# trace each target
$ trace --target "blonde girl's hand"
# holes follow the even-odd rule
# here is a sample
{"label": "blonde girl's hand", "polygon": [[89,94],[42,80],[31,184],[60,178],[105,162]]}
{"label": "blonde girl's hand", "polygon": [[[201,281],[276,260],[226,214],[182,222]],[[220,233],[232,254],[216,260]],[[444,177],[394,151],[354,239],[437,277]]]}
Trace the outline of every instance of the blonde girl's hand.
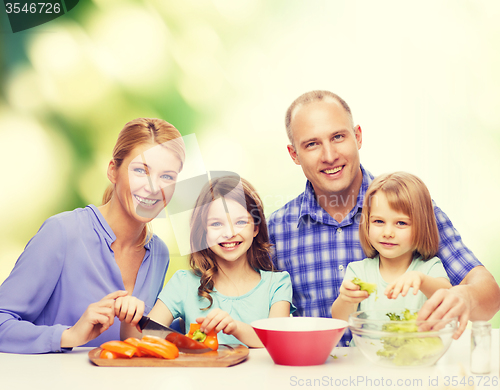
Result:
{"label": "blonde girl's hand", "polygon": [[344,302],[351,303],[359,303],[369,297],[369,293],[366,291],[361,291],[359,286],[353,283],[349,280],[344,280],[339,290],[339,296]]}
{"label": "blonde girl's hand", "polygon": [[140,331],[138,324],[144,313],[145,307],[144,302],[133,296],[127,295],[128,296],[118,297],[115,301],[115,316],[122,322],[128,323],[136,327]]}
{"label": "blonde girl's hand", "polygon": [[126,296],[128,292],[119,290],[109,294],[97,302],[90,304],[75,325],[65,330],[61,337],[61,348],[70,348],[82,345],[94,339],[112,326],[114,322],[115,312],[115,300],[120,297]]}
{"label": "blonde girl's hand", "polygon": [[388,285],[384,292],[388,299],[396,299],[401,292],[402,297],[406,296],[411,286],[413,289],[413,294],[416,295],[419,291],[425,277],[426,276],[422,272],[414,271],[410,271],[405,273]]}
{"label": "blonde girl's hand", "polygon": [[206,317],[200,317],[195,320],[200,324],[200,330],[205,333],[210,332],[213,328],[217,332],[221,331],[226,334],[231,335],[237,331],[238,327],[237,322],[226,312],[218,308],[216,308],[209,313]]}

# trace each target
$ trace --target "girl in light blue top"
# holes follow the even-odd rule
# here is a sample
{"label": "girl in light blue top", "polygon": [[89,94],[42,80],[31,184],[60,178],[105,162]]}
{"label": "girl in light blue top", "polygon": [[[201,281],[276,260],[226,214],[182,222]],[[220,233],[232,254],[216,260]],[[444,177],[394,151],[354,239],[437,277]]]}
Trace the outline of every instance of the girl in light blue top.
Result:
{"label": "girl in light blue top", "polygon": [[[430,194],[424,183],[415,176],[402,171],[377,177],[368,188],[364,201],[359,229],[360,241],[367,258],[361,261],[351,262],[346,271],[339,295],[333,304],[331,309],[333,318],[348,319],[349,314],[357,310],[365,310],[374,309],[392,312],[404,309],[418,310],[436,290],[451,287],[447,274],[440,260],[435,256],[439,246],[439,237]],[[365,282],[376,284],[378,292],[369,294],[351,281],[356,277]]]}
{"label": "girl in light blue top", "polygon": [[[235,176],[224,176],[213,180],[203,189],[197,200],[191,219],[191,249],[190,262],[191,270],[183,270],[176,272],[164,288],[149,316],[156,321],[168,325],[176,318],[181,317],[186,324],[201,323],[200,330],[207,333],[214,329],[218,332],[218,342],[226,344],[242,343],[250,347],[259,347],[263,346],[250,324],[254,320],[270,317],[289,316],[293,310],[291,281],[288,272],[275,272],[269,255],[268,233],[261,200],[253,187],[245,180]],[[133,335],[129,332],[121,337]]]}

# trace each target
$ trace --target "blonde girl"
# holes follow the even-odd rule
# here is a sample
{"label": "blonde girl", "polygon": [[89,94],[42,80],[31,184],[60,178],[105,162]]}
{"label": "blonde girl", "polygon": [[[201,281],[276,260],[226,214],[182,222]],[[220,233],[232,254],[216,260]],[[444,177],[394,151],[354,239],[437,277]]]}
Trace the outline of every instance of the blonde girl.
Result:
{"label": "blonde girl", "polygon": [[[333,318],[347,319],[350,313],[359,310],[380,309],[388,312],[408,308],[417,311],[430,296],[439,289],[451,287],[447,274],[439,259],[435,256],[439,246],[439,236],[434,214],[432,201],[427,186],[417,177],[404,171],[379,176],[371,184],[365,196],[359,229],[360,241],[367,258],[361,261],[349,263],[337,298],[331,308]],[[369,294],[351,281],[356,277],[366,282],[376,284],[378,293]]]}

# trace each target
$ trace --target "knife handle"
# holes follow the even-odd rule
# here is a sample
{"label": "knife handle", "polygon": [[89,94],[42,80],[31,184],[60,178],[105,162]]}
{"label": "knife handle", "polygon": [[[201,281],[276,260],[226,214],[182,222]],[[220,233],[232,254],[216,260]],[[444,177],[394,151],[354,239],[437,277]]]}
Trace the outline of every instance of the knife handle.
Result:
{"label": "knife handle", "polygon": [[138,324],[141,329],[144,329],[146,327],[150,320],[150,318],[146,316],[143,316],[139,322]]}

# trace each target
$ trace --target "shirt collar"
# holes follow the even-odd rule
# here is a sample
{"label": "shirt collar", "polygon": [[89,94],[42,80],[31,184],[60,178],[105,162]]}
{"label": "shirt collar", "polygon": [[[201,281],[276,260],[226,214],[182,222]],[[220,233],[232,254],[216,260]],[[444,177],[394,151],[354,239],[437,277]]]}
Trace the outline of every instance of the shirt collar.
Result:
{"label": "shirt collar", "polygon": [[[102,214],[96,206],[92,204],[86,206],[91,209],[93,213],[94,226],[103,232],[103,234],[109,247],[117,239],[115,234],[107,222]],[[150,250],[152,244],[150,239],[144,246],[146,249]]]}
{"label": "shirt collar", "polygon": [[374,177],[371,173],[364,169],[362,165],[360,163],[360,167],[362,172],[362,181],[355,208],[361,210],[363,205],[364,199],[369,186],[373,180],[375,178]]}
{"label": "shirt collar", "polygon": [[93,214],[93,218],[94,226],[102,232],[105,238],[105,239],[109,246],[116,240],[116,236],[111,228],[98,208],[95,205],[91,204],[86,207],[91,209]]}
{"label": "shirt collar", "polygon": [[[301,202],[299,212],[298,225],[309,217],[311,219],[325,224],[336,225],[340,224],[324,210],[319,204],[316,199],[314,189],[311,182],[307,180],[303,198]],[[362,183],[358,194],[356,206],[349,213],[344,220],[348,219],[350,220],[356,213],[362,209],[364,198],[368,188],[374,177],[371,173],[364,169],[360,163],[360,168],[362,172]]]}

